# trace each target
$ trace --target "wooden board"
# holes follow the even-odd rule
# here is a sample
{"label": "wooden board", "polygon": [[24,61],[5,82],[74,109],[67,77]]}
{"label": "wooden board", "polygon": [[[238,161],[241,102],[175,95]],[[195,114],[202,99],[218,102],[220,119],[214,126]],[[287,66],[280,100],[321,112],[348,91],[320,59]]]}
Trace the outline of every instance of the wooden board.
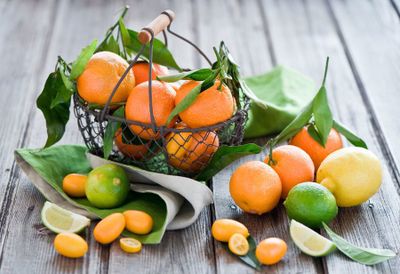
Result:
{"label": "wooden board", "polygon": [[[102,247],[92,239],[90,228],[85,233],[91,250],[84,259],[70,260],[55,254],[52,245],[53,236],[48,234],[40,223],[40,212],[44,199],[15,165],[12,152],[17,147],[40,147],[45,141],[43,116],[33,104],[59,54],[71,62],[82,48],[95,38],[102,38],[107,27],[113,23],[124,5],[125,1],[50,1],[46,0],[28,1],[0,1],[0,37],[0,52],[3,52],[0,73],[0,107],[5,114],[0,117],[0,203],[0,273],[131,273],[132,270],[145,273],[253,273],[254,271],[227,253],[218,242],[212,240],[209,229],[216,218],[234,218],[246,224],[257,241],[275,235],[288,241],[289,251],[283,262],[275,266],[263,268],[265,272],[348,273],[396,273],[400,266],[399,257],[373,267],[366,267],[351,261],[337,253],[322,259],[313,259],[300,253],[289,238],[287,217],[282,206],[261,217],[244,214],[234,204],[229,195],[228,186],[230,175],[239,164],[252,159],[263,160],[264,154],[244,158],[231,165],[214,177],[211,185],[214,191],[215,205],[205,210],[194,225],[184,230],[167,232],[161,245],[145,247],[141,254],[132,256],[122,253],[117,243]],[[276,64],[282,64],[295,68],[320,82],[325,56],[332,56],[327,88],[334,116],[365,138],[370,148],[384,162],[384,180],[380,192],[364,205],[358,208],[342,209],[332,226],[339,234],[359,245],[391,248],[400,252],[400,233],[396,230],[400,223],[399,173],[397,167],[400,150],[396,137],[400,127],[395,119],[398,101],[397,90],[399,27],[398,1],[345,1],[235,0],[229,1],[195,0],[189,1],[170,0],[128,1],[131,8],[127,21],[129,26],[139,30],[162,10],[169,7],[178,13],[172,29],[197,43],[214,60],[212,48],[224,40],[241,67],[243,75],[258,74],[270,69]],[[193,68],[204,66],[205,62],[192,48],[170,37],[169,42],[179,64]],[[67,126],[67,134],[60,143],[82,143],[73,117]]]}

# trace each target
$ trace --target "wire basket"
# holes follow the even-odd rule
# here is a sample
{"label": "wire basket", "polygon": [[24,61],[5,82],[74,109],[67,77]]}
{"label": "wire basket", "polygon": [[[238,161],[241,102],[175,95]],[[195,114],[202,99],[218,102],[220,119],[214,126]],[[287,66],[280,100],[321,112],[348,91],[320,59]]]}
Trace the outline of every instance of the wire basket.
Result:
{"label": "wire basket", "polygon": [[[100,157],[104,156],[103,140],[107,128],[111,123],[119,126],[114,137],[114,144],[109,159],[121,163],[138,166],[151,171],[193,177],[206,167],[213,155],[221,145],[239,145],[243,140],[245,124],[249,107],[249,98],[240,92],[240,99],[235,112],[231,118],[223,122],[210,126],[198,128],[190,128],[183,126],[178,117],[175,127],[160,126],[156,124],[152,106],[152,62],[154,37],[158,32],[163,32],[166,46],[168,43],[165,28],[172,35],[194,47],[207,61],[211,65],[211,61],[207,57],[195,44],[174,32],[170,28],[175,14],[171,11],[165,11],[139,33],[138,37],[142,45],[136,56],[129,62],[129,66],[113,90],[104,107],[95,109],[91,108],[89,103],[80,97],[78,93],[74,94],[73,100],[74,104],[74,113],[77,119],[79,129],[86,145],[91,153]],[[149,106],[151,123],[144,123],[131,120],[115,115],[116,109],[111,106],[111,101],[119,86],[129,71],[139,59],[147,45],[150,51],[149,58]],[[146,139],[139,137],[144,135],[152,137]],[[132,127],[136,129],[133,133]]]}

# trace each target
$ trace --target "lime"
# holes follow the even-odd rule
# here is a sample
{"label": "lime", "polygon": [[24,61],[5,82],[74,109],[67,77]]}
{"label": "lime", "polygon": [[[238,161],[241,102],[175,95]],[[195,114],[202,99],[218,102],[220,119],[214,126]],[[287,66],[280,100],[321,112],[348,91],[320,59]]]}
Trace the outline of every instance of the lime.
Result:
{"label": "lime", "polygon": [[86,185],[86,195],[90,203],[94,206],[98,208],[114,208],[122,204],[126,199],[129,192],[129,182],[126,174],[124,170],[120,167],[114,164],[105,164],[107,165],[100,166],[94,169],[89,173]]}
{"label": "lime", "polygon": [[49,229],[56,233],[69,232],[76,233],[82,230],[90,224],[90,220],[84,216],[77,214],[67,210],[60,207],[55,204],[46,201],[41,212],[41,216],[43,224]]}
{"label": "lime", "polygon": [[346,207],[356,206],[366,201],[379,190],[382,180],[382,166],[379,159],[370,151],[366,149],[357,147],[350,147],[338,150],[329,155],[321,164],[317,172],[317,182],[328,188],[332,192],[336,199],[338,207]]}
{"label": "lime", "polygon": [[338,214],[338,209],[335,198],[329,190],[320,184],[310,182],[306,182],[297,185],[291,189],[284,203],[289,218],[294,219],[312,228],[317,228],[322,226],[322,222],[329,223]]}
{"label": "lime", "polygon": [[290,234],[292,239],[298,248],[303,252],[311,256],[316,257],[325,256],[327,255],[336,249],[336,247],[334,243],[306,226],[294,220],[291,220],[290,229]]}

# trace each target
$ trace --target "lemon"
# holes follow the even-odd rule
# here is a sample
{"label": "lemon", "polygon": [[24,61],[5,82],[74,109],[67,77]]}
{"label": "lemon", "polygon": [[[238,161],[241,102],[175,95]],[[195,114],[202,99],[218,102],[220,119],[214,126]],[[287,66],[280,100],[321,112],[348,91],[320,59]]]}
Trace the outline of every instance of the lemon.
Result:
{"label": "lemon", "polygon": [[294,219],[312,228],[317,228],[322,226],[322,222],[329,223],[334,218],[335,218],[338,212],[338,208],[336,204],[335,198],[329,190],[323,186],[319,184],[311,182],[304,183],[301,183],[292,188],[289,192],[284,204],[289,218]]}
{"label": "lemon", "polygon": [[136,239],[132,238],[121,238],[120,241],[120,246],[122,250],[128,253],[135,253],[139,252],[142,248],[142,246],[141,242]]}
{"label": "lemon", "polygon": [[291,220],[290,229],[290,234],[292,239],[298,248],[304,253],[314,257],[318,257],[327,255],[336,249],[335,244],[331,241],[317,233],[313,230],[302,224],[294,220]]}
{"label": "lemon", "polygon": [[243,235],[239,233],[235,233],[229,238],[228,245],[230,251],[234,254],[241,256],[243,256],[247,254],[249,250],[249,244],[247,240]]}
{"label": "lemon", "polygon": [[41,212],[41,216],[43,224],[49,229],[56,233],[60,233],[67,232],[75,233],[79,232],[83,229],[90,224],[90,220],[84,216],[77,214],[62,208],[52,203],[46,201]]}
{"label": "lemon", "polygon": [[381,184],[382,178],[382,167],[378,158],[370,151],[364,148],[350,147],[338,150],[329,155],[321,164],[317,172],[317,182],[326,187],[332,192],[336,199],[338,207],[349,207],[359,205],[366,201],[377,192]]}
{"label": "lemon", "polygon": [[98,208],[114,208],[119,206],[124,203],[128,195],[130,189],[129,184],[128,178],[125,172],[121,167],[114,164],[105,164],[107,165],[100,166],[94,169],[89,173],[85,189],[87,198],[92,205]]}

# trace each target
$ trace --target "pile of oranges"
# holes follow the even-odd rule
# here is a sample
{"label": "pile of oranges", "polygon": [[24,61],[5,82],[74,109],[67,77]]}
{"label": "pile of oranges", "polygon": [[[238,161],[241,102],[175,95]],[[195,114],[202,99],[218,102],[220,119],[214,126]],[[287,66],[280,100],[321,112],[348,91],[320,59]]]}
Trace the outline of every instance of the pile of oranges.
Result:
{"label": "pile of oranges", "polygon": [[285,199],[292,188],[301,183],[314,181],[314,174],[323,160],[331,153],[342,148],[343,144],[340,135],[335,129],[331,129],[325,148],[312,138],[309,134],[305,126],[289,141],[289,145],[285,145],[275,148],[272,152],[272,160],[267,155],[263,161],[252,161],[245,163],[237,168],[232,175],[230,181],[230,193],[234,201],[242,210],[246,212],[260,215],[270,211],[275,208],[281,199]]}
{"label": "pile of oranges", "polygon": [[[142,60],[134,64],[132,69],[128,72],[113,96],[110,103],[110,108],[112,112],[121,105],[125,105],[124,115],[128,125],[123,125],[117,130],[114,140],[116,146],[123,155],[134,160],[143,160],[149,157],[152,142],[165,138],[166,142],[163,146],[168,156],[168,161],[171,166],[188,173],[195,173],[201,170],[208,162],[219,146],[219,140],[217,132],[211,130],[195,131],[190,129],[208,127],[226,121],[234,115],[235,109],[235,101],[229,88],[217,80],[212,86],[200,93],[192,104],[176,116],[168,123],[169,117],[174,108],[187,96],[189,92],[202,83],[191,80],[181,83],[166,83],[156,79],[160,76],[168,75],[168,68],[153,63],[151,79],[149,79],[150,64]],[[104,107],[118,82],[129,66],[127,61],[115,53],[104,51],[93,55],[87,64],[83,72],[77,79],[77,90],[80,97],[88,103]],[[124,129],[129,129],[131,135],[140,140],[140,143],[132,142],[125,137]],[[162,135],[159,127],[174,128],[179,130]],[[149,92],[150,80],[152,93],[150,99]]]}

